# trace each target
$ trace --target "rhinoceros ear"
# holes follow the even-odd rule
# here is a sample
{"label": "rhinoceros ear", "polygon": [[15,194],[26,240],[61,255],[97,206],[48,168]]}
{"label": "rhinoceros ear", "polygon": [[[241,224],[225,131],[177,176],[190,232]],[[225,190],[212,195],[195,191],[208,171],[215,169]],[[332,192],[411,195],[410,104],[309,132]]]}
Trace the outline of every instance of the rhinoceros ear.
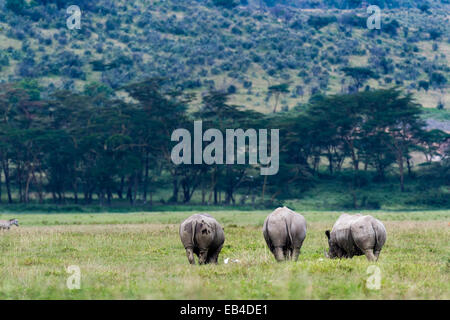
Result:
{"label": "rhinoceros ear", "polygon": [[326,230],[325,233],[325,234],[329,240],[330,238],[330,230]]}

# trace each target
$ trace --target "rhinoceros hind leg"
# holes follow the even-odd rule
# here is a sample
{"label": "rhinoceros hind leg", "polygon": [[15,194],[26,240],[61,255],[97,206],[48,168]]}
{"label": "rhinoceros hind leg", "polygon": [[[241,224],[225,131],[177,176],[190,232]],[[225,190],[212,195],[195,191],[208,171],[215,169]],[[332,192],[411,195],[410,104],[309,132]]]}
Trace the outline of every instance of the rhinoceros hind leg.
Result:
{"label": "rhinoceros hind leg", "polygon": [[291,249],[289,248],[285,248],[283,251],[285,261],[286,260],[290,260],[291,258]]}
{"label": "rhinoceros hind leg", "polygon": [[377,259],[375,255],[374,256],[373,251],[372,249],[368,249],[364,251],[364,253],[366,257],[368,260],[369,261],[376,261]]}
{"label": "rhinoceros hind leg", "polygon": [[214,253],[212,253],[209,257],[207,262],[209,263],[213,263],[217,264],[218,262],[218,257],[220,252],[222,248],[222,246],[221,246],[215,250]]}
{"label": "rhinoceros hind leg", "polygon": [[297,261],[300,253],[300,248],[293,248],[292,253],[291,259],[294,261]]}
{"label": "rhinoceros hind leg", "polygon": [[186,254],[190,264],[194,265],[195,264],[194,253],[192,248],[186,248]]}
{"label": "rhinoceros hind leg", "polygon": [[207,258],[208,258],[208,249],[200,249],[199,252],[198,257],[199,263],[200,265],[205,264],[207,264],[209,262]]}
{"label": "rhinoceros hind leg", "polygon": [[379,251],[375,251],[374,254],[376,258],[376,262],[378,260],[381,250],[377,250]]}
{"label": "rhinoceros hind leg", "polygon": [[285,259],[285,257],[282,247],[275,247],[274,250],[273,255],[274,253],[275,259],[279,262],[284,261]]}

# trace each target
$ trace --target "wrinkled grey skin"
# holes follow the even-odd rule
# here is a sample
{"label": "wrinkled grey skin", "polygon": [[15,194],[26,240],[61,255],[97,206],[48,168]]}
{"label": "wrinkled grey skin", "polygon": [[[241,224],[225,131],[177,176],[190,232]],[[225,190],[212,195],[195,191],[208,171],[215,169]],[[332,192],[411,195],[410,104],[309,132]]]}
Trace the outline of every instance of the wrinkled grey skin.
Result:
{"label": "wrinkled grey skin", "polygon": [[325,256],[329,258],[351,258],[354,256],[365,255],[369,261],[377,261],[382,248],[386,240],[386,230],[383,224],[378,220],[369,215],[364,216],[360,214],[352,215],[342,214],[334,225],[331,232],[328,229],[325,233],[328,239],[329,249]]}
{"label": "wrinkled grey skin", "polygon": [[306,236],[306,222],[303,216],[285,207],[274,210],[265,220],[263,227],[263,234],[266,242],[269,248],[278,262],[285,260],[292,260],[297,261],[302,244]]}
{"label": "wrinkled grey skin", "polygon": [[180,226],[179,230],[181,241],[186,250],[186,254],[190,264],[195,264],[194,254],[198,255],[198,260],[199,264],[217,263],[219,254],[223,246],[225,239],[223,228],[221,226],[211,215],[202,213],[204,214],[195,214],[186,219]]}

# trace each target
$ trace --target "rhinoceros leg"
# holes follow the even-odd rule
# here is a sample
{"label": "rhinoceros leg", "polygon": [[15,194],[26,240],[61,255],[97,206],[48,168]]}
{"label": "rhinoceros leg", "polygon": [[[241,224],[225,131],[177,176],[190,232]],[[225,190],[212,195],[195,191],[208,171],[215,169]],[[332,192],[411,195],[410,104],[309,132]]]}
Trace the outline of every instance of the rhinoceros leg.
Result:
{"label": "rhinoceros leg", "polygon": [[286,260],[290,260],[291,258],[291,249],[289,248],[285,248],[283,249],[284,259]]}
{"label": "rhinoceros leg", "polygon": [[215,253],[212,253],[209,257],[207,262],[209,263],[213,263],[217,264],[218,262],[218,257],[221,250],[223,246],[222,245],[213,252]]}
{"label": "rhinoceros leg", "polygon": [[283,250],[283,248],[281,247],[275,247],[273,253],[275,257],[275,259],[279,262],[283,261],[284,259],[285,261],[285,256]]}
{"label": "rhinoceros leg", "polygon": [[291,258],[293,261],[297,261],[300,253],[300,248],[293,248]]}
{"label": "rhinoceros leg", "polygon": [[208,258],[208,249],[200,249],[198,256],[199,258],[199,265],[208,263],[207,256]]}
{"label": "rhinoceros leg", "polygon": [[366,249],[368,250],[364,250],[364,253],[366,257],[368,260],[369,261],[376,261],[377,259],[377,258],[374,254],[372,249]]}
{"label": "rhinoceros leg", "polygon": [[186,254],[190,264],[195,264],[194,253],[192,248],[186,248]]}
{"label": "rhinoceros leg", "polygon": [[377,261],[379,257],[381,250],[377,250],[379,251],[374,251],[374,253],[376,260]]}

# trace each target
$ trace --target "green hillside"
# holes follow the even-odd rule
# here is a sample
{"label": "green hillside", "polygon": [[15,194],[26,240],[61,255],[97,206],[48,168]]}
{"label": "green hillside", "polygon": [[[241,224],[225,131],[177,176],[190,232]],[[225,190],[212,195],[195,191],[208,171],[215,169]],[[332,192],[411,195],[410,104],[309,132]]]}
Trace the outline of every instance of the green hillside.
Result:
{"label": "green hillside", "polygon": [[[32,1],[7,0],[0,3],[0,82],[10,82],[35,77],[48,95],[58,89],[81,91],[91,82],[103,82],[120,96],[122,86],[150,77],[162,77],[168,79],[171,85],[197,94],[193,106],[209,88],[214,88],[234,93],[232,102],[263,112],[271,112],[277,103],[277,110],[288,109],[307,102],[311,95],[320,93],[327,94],[355,91],[355,81],[345,70],[360,66],[371,71],[367,79],[362,80],[361,89],[393,87],[397,85],[412,93],[424,107],[435,108],[439,103],[448,108],[450,101],[448,89],[450,50],[449,4],[445,1],[431,1],[425,9],[416,1],[397,1],[401,8],[393,8],[392,1],[378,1],[382,8],[382,30],[369,30],[366,25],[368,15],[362,1],[352,1],[360,6],[349,11],[340,1],[266,1],[261,8],[259,1],[244,2],[237,6],[229,5],[230,1],[94,1],[78,1],[82,13],[80,30],[69,30],[66,25],[68,1],[52,1],[36,0]],[[270,94],[269,86],[288,83],[288,90],[280,94]]]}

